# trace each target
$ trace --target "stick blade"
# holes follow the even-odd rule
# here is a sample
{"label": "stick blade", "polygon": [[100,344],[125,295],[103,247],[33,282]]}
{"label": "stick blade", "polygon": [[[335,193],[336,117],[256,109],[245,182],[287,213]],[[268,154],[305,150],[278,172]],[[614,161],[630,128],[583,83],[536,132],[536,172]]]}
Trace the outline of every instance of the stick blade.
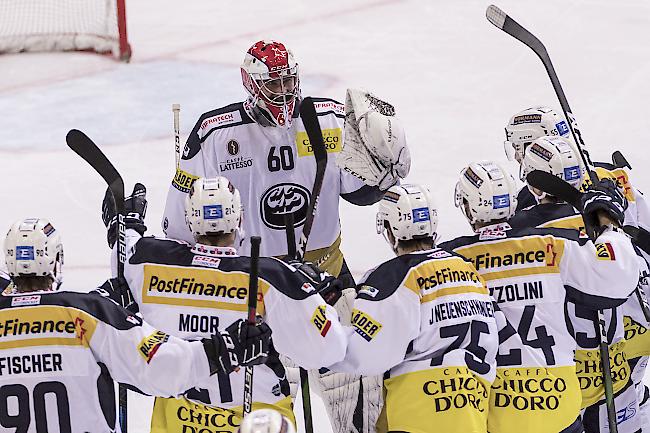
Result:
{"label": "stick blade", "polygon": [[527,183],[532,186],[560,199],[567,202],[577,209],[581,211],[581,197],[582,193],[576,189],[571,185],[563,180],[549,173],[538,170],[533,170],[526,178]]}
{"label": "stick blade", "polygon": [[486,17],[488,21],[498,28],[503,30],[505,23],[507,15],[505,12],[498,7],[494,5],[490,5],[486,10]]}

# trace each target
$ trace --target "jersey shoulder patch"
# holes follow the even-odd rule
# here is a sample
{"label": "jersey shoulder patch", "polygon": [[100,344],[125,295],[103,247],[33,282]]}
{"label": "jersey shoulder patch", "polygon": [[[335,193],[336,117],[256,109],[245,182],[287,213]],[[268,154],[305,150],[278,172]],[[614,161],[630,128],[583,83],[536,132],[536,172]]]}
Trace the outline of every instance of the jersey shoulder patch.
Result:
{"label": "jersey shoulder patch", "polygon": [[336,117],[343,118],[345,117],[345,109],[344,105],[337,101],[333,99],[326,98],[312,97],[317,116],[322,116],[330,114],[334,114]]}
{"label": "jersey shoulder patch", "polygon": [[171,239],[167,239],[152,237],[142,237],[134,246],[135,251],[129,260],[129,264],[134,264],[153,263],[170,265],[191,266],[193,255],[191,251],[191,246],[185,242]]}
{"label": "jersey shoulder patch", "polygon": [[446,251],[437,248],[433,250],[420,253],[398,256],[380,265],[367,275],[364,281],[357,286],[357,298],[373,301],[380,301],[389,297],[395,293],[411,269],[416,266],[425,261],[444,256],[452,256]]}
{"label": "jersey shoulder patch", "polygon": [[202,114],[193,129],[185,145],[182,157],[183,160],[190,160],[200,151],[202,143],[206,140],[208,136],[217,130],[254,122],[247,114],[241,101]]}

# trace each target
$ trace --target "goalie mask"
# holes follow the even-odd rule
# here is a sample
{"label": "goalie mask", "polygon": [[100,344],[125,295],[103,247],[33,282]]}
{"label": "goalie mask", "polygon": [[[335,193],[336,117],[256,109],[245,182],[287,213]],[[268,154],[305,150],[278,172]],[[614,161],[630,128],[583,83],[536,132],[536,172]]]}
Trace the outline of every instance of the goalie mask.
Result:
{"label": "goalie mask", "polygon": [[49,276],[53,281],[53,288],[57,289],[62,282],[63,248],[59,234],[48,220],[40,218],[29,218],[16,222],[11,227],[4,242],[5,258],[8,272],[11,277],[26,276],[34,276],[38,277]]}
{"label": "goalie mask", "polygon": [[251,96],[248,103],[255,110],[259,110],[267,121],[273,126],[281,126],[290,127],[296,102],[299,97],[299,86],[298,65],[294,59],[292,52],[286,48],[284,44],[274,41],[259,41],[248,50],[241,66],[242,81],[245,88]]}
{"label": "goalie mask", "polygon": [[[379,204],[376,220],[377,233],[382,234],[394,250],[400,241],[435,238],[438,220],[437,210],[435,206],[429,189],[420,185],[411,185],[405,184],[391,187],[384,195]],[[391,242],[387,234],[388,226],[394,236],[394,242]]]}
{"label": "goalie mask", "polygon": [[211,234],[227,234],[240,229],[242,215],[242,209],[239,191],[224,177],[217,177],[213,178],[198,178],[193,184],[186,198],[185,209],[186,222],[194,237]]}
{"label": "goalie mask", "polygon": [[253,411],[242,420],[238,433],[295,433],[296,431],[291,421],[277,411],[272,409],[259,409]]}
{"label": "goalie mask", "polygon": [[543,106],[539,106],[521,111],[510,118],[505,128],[506,136],[506,140],[504,143],[505,152],[509,160],[515,160],[520,163],[523,160],[525,148],[532,143],[533,140],[545,136],[562,137],[569,140],[570,130],[566,121],[555,110]]}
{"label": "goalie mask", "polygon": [[[526,148],[521,166],[522,180],[525,181],[527,175],[534,170],[538,170],[550,173],[562,179],[577,189],[581,186],[585,172],[581,163],[580,157],[577,152],[570,143],[563,139],[558,137],[542,137],[535,140]],[[533,194],[538,201],[545,197],[547,193],[544,193],[540,196],[533,192]]]}
{"label": "goalie mask", "polygon": [[517,202],[517,186],[514,177],[497,163],[489,161],[482,161],[471,164],[461,171],[461,175],[455,189],[455,206],[459,207],[471,225],[478,222],[489,223],[493,221],[510,218],[515,213]]}

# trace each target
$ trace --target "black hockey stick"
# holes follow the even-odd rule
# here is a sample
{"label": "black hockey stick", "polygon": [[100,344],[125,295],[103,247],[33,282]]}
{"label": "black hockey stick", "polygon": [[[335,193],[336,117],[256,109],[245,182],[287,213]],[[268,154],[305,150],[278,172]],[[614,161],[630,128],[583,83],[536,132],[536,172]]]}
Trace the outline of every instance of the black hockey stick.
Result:
{"label": "black hockey stick", "polygon": [[[253,236],[250,241],[251,243],[251,266],[249,276],[248,311],[248,324],[256,324],[258,286],[259,262],[261,238],[258,236]],[[253,366],[247,366],[245,369],[245,376],[243,400],[243,415],[244,417],[251,412],[253,399]]]}
{"label": "black hockey stick", "polygon": [[[324,179],[327,162],[327,152],[323,140],[320,126],[313,102],[312,97],[306,97],[301,102],[299,111],[304,126],[316,161],[316,172],[311,193],[311,197],[304,225],[297,248],[294,246],[295,252],[294,256],[296,260],[302,261],[306,252],[308,240],[310,235],[317,209],[318,200]],[[313,433],[313,419],[312,415],[310,390],[307,370],[299,367],[301,386],[301,392],[306,433]],[[293,224],[291,230],[287,225],[287,240],[294,239],[292,244],[295,245],[295,235],[290,235],[289,230],[293,231]],[[288,243],[288,252],[290,255],[292,247]],[[290,223],[292,216],[284,220]]]}
{"label": "black hockey stick", "polygon": [[[117,241],[118,246],[117,253],[117,269],[118,277],[123,278],[124,274],[124,265],[126,258],[125,222],[124,217],[124,183],[120,174],[97,146],[89,137],[79,130],[71,129],[66,136],[67,145],[90,165],[103,178],[114,197],[116,209],[118,234]],[[127,433],[128,425],[127,419],[128,415],[128,407],[127,388],[123,385],[119,383],[118,390],[119,416],[119,422],[122,433]]]}

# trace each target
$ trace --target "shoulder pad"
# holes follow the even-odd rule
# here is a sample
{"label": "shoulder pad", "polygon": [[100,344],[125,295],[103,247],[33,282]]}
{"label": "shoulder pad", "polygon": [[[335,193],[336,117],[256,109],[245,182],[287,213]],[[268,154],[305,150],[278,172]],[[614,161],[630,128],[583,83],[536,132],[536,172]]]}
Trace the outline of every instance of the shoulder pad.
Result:
{"label": "shoulder pad", "polygon": [[183,152],[182,159],[187,160],[191,159],[198,153],[201,148],[202,143],[206,140],[208,136],[216,130],[254,122],[245,112],[242,101],[218,109],[207,112],[201,115],[194,127],[187,141]]}
{"label": "shoulder pad", "polygon": [[282,260],[271,257],[269,258],[260,258],[259,265],[259,277],[268,282],[277,290],[288,297],[295,300],[301,300],[317,293],[315,288],[307,277],[299,270],[283,262]]}
{"label": "shoulder pad", "polygon": [[191,246],[187,243],[183,241],[151,237],[142,237],[134,246],[135,251],[129,260],[129,264],[156,263],[161,264],[190,266],[192,262]]}

